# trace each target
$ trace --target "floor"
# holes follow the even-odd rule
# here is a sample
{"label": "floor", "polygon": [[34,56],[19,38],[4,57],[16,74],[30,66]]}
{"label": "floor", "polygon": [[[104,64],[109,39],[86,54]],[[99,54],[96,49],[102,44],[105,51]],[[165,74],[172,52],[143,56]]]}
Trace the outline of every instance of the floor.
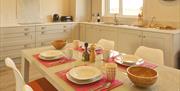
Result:
{"label": "floor", "polygon": [[[15,91],[15,80],[14,75],[11,69],[6,67],[7,66],[3,66],[1,67],[0,68],[0,91]],[[31,66],[30,69],[30,81],[43,77],[34,69],[35,68]],[[19,63],[15,65],[18,67],[16,68],[20,69],[21,67],[20,68],[20,63]]]}

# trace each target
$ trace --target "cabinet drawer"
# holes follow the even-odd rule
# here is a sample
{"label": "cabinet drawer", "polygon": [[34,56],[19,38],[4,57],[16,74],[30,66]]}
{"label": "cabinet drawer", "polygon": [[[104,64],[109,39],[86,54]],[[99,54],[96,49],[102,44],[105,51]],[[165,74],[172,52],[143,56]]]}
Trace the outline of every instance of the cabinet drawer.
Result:
{"label": "cabinet drawer", "polygon": [[23,45],[35,43],[35,40],[22,40],[20,41],[14,41],[6,42],[2,42],[1,48],[5,47],[9,47]]}
{"label": "cabinet drawer", "polygon": [[14,27],[2,28],[2,34],[6,34],[19,33],[23,33],[28,32],[35,31],[35,27],[31,26],[33,27]]}
{"label": "cabinet drawer", "polygon": [[17,33],[15,34],[6,34],[5,36],[1,36],[1,40],[0,41],[3,42],[7,42],[16,41],[20,41],[24,40],[25,41],[34,40],[35,38],[35,33]]}
{"label": "cabinet drawer", "polygon": [[71,35],[71,31],[67,31],[65,32],[54,32],[56,33],[52,32],[47,32],[43,33],[41,32],[37,32],[36,34],[37,38],[36,36],[37,40],[48,39],[52,39],[57,38],[62,39],[68,37],[72,36]]}
{"label": "cabinet drawer", "polygon": [[34,48],[35,46],[35,44],[25,44],[23,45],[14,46],[8,47],[4,47],[1,49],[2,55],[1,56],[2,58],[9,57],[14,58],[22,56],[21,55],[21,50],[30,48]]}
{"label": "cabinet drawer", "polygon": [[36,43],[36,47],[48,46],[51,45],[52,40],[48,40],[50,41],[45,41]]}
{"label": "cabinet drawer", "polygon": [[0,50],[0,51],[4,52],[3,51],[7,52],[6,51],[19,50],[30,48],[36,47],[35,46],[34,42],[33,44],[25,44],[13,46],[2,47]]}
{"label": "cabinet drawer", "polygon": [[66,24],[68,25],[45,25],[47,26],[44,25],[40,26],[36,26],[36,30],[39,31],[56,31],[66,29],[72,29],[72,25],[70,24]]}

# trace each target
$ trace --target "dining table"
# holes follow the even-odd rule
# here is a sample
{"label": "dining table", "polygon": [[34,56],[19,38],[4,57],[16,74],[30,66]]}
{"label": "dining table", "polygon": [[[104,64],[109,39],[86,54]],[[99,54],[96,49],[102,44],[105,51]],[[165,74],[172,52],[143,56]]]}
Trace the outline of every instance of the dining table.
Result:
{"label": "dining table", "polygon": [[[64,81],[64,80],[59,77],[58,77],[56,73],[64,70],[72,68],[77,66],[86,64],[95,66],[99,68],[101,70],[105,69],[102,67],[104,63],[102,60],[102,54],[96,56],[96,62],[94,63],[83,62],[81,59],[82,53],[78,51],[74,50],[73,52],[73,56],[75,60],[75,61],[70,62],[62,64],[51,66],[53,67],[48,67],[44,65],[40,62],[34,57],[35,55],[48,50],[54,50],[56,49],[52,46],[48,46],[44,47],[36,48],[22,50],[22,59],[21,72],[24,79],[27,84],[29,81],[29,74],[30,68],[29,70],[30,65],[33,65],[38,72],[44,77],[59,91],[75,91],[75,89]],[[154,69],[158,72],[158,79],[156,83],[150,87],[146,88],[144,88],[136,87],[127,76],[126,70],[122,69],[117,70],[116,79],[121,81],[123,84],[117,87],[112,89],[111,91],[180,91],[180,70],[173,68],[168,67],[164,65],[157,65],[159,66]],[[73,47],[68,44],[62,49],[58,51],[62,51],[67,49],[71,47]]]}

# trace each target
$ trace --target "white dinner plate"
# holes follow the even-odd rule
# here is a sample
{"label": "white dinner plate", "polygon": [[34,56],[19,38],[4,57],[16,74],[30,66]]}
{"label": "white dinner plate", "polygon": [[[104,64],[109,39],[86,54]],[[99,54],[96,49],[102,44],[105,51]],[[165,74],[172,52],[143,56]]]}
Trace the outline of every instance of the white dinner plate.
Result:
{"label": "white dinner plate", "polygon": [[95,82],[96,82],[102,79],[103,76],[102,75],[94,79],[88,80],[83,81],[85,80],[77,80],[70,76],[69,72],[67,72],[66,75],[67,79],[72,82],[76,84],[82,85],[85,84],[89,84]]}
{"label": "white dinner plate", "polygon": [[62,58],[63,54],[61,51],[55,50],[50,50],[46,51],[42,52],[41,51],[40,56],[44,58],[50,59],[53,58],[51,59],[61,56]]}
{"label": "white dinner plate", "polygon": [[69,75],[75,79],[78,80],[90,80],[98,77],[102,75],[101,71],[95,67],[89,66],[81,66],[74,68],[69,71]]}
{"label": "white dinner plate", "polygon": [[39,58],[43,60],[50,61],[56,60],[61,58],[63,56],[59,56],[52,58],[46,58],[39,55]]}
{"label": "white dinner plate", "polygon": [[115,61],[117,63],[122,64],[120,65],[130,66],[135,65],[139,65],[143,63],[144,63],[143,59],[137,56],[133,55],[121,55],[121,56],[116,58]]}

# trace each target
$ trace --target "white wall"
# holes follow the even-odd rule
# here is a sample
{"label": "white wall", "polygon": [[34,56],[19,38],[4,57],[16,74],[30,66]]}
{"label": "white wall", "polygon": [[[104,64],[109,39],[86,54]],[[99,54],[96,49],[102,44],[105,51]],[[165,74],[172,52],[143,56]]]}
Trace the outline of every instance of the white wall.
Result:
{"label": "white wall", "polygon": [[145,19],[148,20],[153,16],[155,16],[157,21],[165,24],[171,24],[169,25],[174,24],[176,26],[180,25],[180,0],[172,1],[166,1],[166,2],[162,0],[145,0],[145,8],[144,6],[145,10],[144,9],[145,13]]}
{"label": "white wall", "polygon": [[[54,14],[52,13],[57,13],[61,15],[70,15],[70,9],[69,11],[70,5],[69,0],[40,0],[40,15],[41,19],[45,22],[50,21],[50,15]],[[0,25],[12,25],[17,23],[17,0],[0,0],[1,5],[0,6],[0,7],[1,12],[0,10],[1,19],[0,17],[1,23]]]}

